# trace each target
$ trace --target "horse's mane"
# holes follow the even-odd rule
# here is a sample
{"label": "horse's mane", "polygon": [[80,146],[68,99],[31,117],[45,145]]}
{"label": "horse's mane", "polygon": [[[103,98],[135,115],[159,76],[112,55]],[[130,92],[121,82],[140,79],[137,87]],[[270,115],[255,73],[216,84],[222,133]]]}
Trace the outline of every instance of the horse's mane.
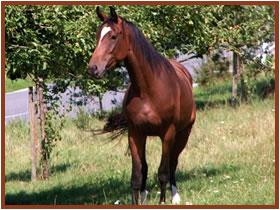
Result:
{"label": "horse's mane", "polygon": [[132,45],[134,52],[139,56],[138,59],[142,59],[147,63],[148,63],[153,71],[160,68],[163,69],[168,69],[172,68],[171,64],[170,63],[166,58],[156,51],[156,50],[152,45],[145,37],[143,33],[131,22],[124,20],[124,22],[128,27],[133,38],[130,41]]}

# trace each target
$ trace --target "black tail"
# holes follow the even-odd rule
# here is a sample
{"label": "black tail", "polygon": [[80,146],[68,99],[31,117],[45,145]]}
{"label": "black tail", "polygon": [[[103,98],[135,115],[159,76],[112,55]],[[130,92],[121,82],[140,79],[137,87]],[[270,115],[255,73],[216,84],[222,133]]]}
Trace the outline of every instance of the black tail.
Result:
{"label": "black tail", "polygon": [[115,139],[117,138],[126,132],[128,128],[128,124],[125,116],[123,112],[113,112],[108,118],[106,123],[103,129],[103,132],[105,133],[112,132],[111,139]]}

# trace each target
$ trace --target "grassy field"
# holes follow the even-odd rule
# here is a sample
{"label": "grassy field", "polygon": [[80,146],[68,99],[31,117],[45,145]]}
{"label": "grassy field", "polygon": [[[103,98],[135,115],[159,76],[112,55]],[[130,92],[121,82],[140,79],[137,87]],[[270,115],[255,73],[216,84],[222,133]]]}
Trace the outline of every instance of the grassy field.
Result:
{"label": "grassy field", "polygon": [[[181,197],[181,204],[215,205],[220,204],[268,204],[272,205],[275,201],[274,192],[274,166],[275,160],[274,147],[275,129],[274,125],[275,119],[274,99],[268,99],[261,101],[257,101],[234,108],[223,106],[217,108],[198,110],[197,119],[187,147],[180,157],[177,174],[178,186]],[[18,122],[9,124],[6,128],[6,148],[5,152],[6,204],[114,204],[118,199],[123,204],[130,204],[130,187],[131,157],[126,155],[127,147],[127,135],[123,136],[120,140],[109,141],[108,135],[96,136],[91,132],[84,131],[76,128],[74,121],[68,120],[63,131],[63,140],[59,142],[51,156],[51,178],[47,181],[30,182],[31,153],[28,127],[24,123]],[[147,144],[147,159],[149,168],[148,177],[148,197],[147,204],[158,204],[159,194],[159,186],[157,180],[157,172],[159,164],[161,151],[161,144],[158,138],[150,138]],[[90,123],[91,128],[101,128],[105,122],[91,118]],[[167,195],[169,205],[169,191]]]}
{"label": "grassy field", "polygon": [[6,78],[5,81],[5,92],[10,92],[26,88],[30,86],[34,86],[34,84],[32,81],[25,79],[27,80],[20,79],[16,79],[18,80],[13,81],[8,78]]}

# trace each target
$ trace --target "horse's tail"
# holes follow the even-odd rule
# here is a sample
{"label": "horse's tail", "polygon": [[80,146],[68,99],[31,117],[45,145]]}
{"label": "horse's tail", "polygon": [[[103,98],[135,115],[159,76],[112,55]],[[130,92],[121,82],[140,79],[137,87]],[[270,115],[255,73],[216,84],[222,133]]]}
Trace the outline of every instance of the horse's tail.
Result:
{"label": "horse's tail", "polygon": [[[115,111],[117,112],[112,112],[107,119],[106,123],[103,129],[103,132],[106,133],[110,132],[112,133],[111,138],[112,140],[117,138],[123,134],[128,130],[128,123],[125,115],[123,111],[118,111],[120,112]],[[130,85],[125,93],[123,103],[124,104],[126,103],[128,95],[128,91],[130,87]]]}
{"label": "horse's tail", "polygon": [[121,112],[112,112],[107,119],[106,123],[103,129],[106,132],[112,132],[116,130],[118,130],[122,128],[127,127],[127,122],[123,113]]}
{"label": "horse's tail", "polygon": [[127,131],[128,125],[127,121],[123,112],[113,112],[107,119],[106,123],[103,129],[103,132],[106,133],[111,132],[112,134],[111,138],[114,139],[115,139],[123,134]]}

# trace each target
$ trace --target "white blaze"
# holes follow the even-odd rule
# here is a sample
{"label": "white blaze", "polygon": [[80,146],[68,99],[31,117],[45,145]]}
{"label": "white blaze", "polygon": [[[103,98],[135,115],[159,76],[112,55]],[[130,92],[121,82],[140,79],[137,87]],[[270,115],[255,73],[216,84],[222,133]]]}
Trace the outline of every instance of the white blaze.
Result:
{"label": "white blaze", "polygon": [[100,37],[98,45],[99,46],[102,40],[106,34],[110,31],[111,31],[111,28],[107,26],[106,26],[102,28]]}

